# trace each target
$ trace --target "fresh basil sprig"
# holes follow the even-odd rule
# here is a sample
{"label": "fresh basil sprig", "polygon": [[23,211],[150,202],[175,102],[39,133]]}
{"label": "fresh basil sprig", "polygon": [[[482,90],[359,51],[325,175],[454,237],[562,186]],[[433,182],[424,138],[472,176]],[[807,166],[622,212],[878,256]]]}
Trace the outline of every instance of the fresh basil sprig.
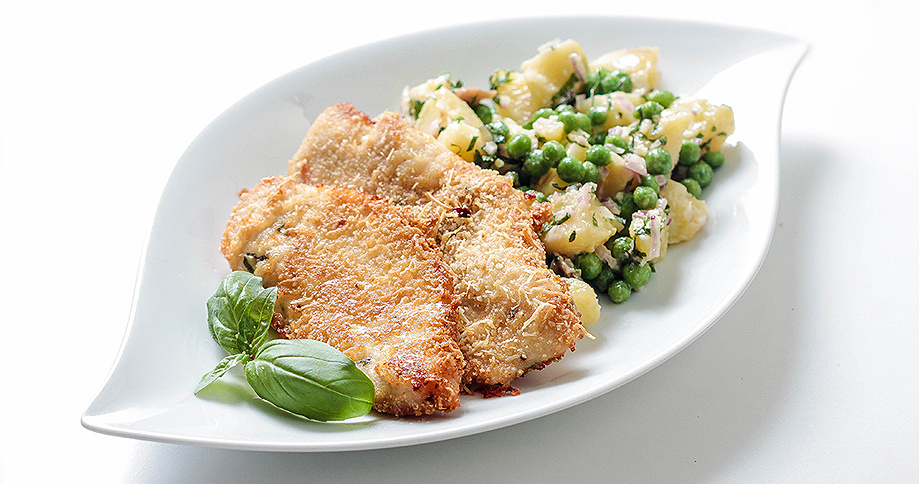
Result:
{"label": "fresh basil sprig", "polygon": [[246,379],[259,396],[288,411],[317,420],[342,420],[367,414],[372,407],[374,392],[373,384],[365,374],[359,370],[352,360],[328,344],[313,340],[302,339],[298,340],[273,340],[263,345],[254,358],[245,365]]}
{"label": "fresh basil sprig", "polygon": [[261,278],[244,271],[235,271],[224,279],[214,295],[207,301],[209,330],[214,340],[231,354],[222,360],[214,369],[203,376],[195,390],[195,395],[234,367],[244,362],[247,381],[260,397],[278,407],[314,420],[342,420],[367,414],[372,408],[374,389],[371,380],[359,370],[353,361],[335,348],[319,341],[302,339],[292,340],[277,339],[266,342],[277,296],[276,288],[264,289]]}
{"label": "fresh basil sprig", "polygon": [[204,388],[224,375],[227,371],[241,363],[250,359],[249,355],[242,353],[238,353],[236,354],[227,356],[212,370],[203,376],[199,382],[194,392],[196,395]]}
{"label": "fresh basil sprig", "polygon": [[253,355],[259,346],[267,339],[269,326],[277,297],[277,287],[264,289],[261,278],[244,271],[235,271],[224,278],[214,295],[207,301],[209,330],[215,341],[231,354],[242,353]]}

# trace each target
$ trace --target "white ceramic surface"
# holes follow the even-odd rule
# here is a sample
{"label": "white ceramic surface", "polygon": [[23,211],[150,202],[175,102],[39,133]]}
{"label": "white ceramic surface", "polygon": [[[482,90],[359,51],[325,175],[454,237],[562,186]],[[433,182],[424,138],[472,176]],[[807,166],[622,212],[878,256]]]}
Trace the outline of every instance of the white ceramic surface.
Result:
{"label": "white ceramic surface", "polygon": [[[724,313],[752,280],[765,255],[774,225],[778,190],[778,136],[785,88],[807,46],[797,39],[769,32],[707,24],[633,18],[547,18],[465,25],[403,37],[355,49],[300,68],[260,88],[224,112],[199,135],[179,161],[162,196],[139,273],[130,324],[119,356],[104,388],[83,415],[82,425],[98,432],[147,440],[253,450],[292,451],[336,451],[402,446],[453,438],[514,424],[567,408],[612,390],[656,366],[694,340]],[[293,417],[257,399],[236,371],[197,397],[191,394],[199,378],[225,356],[207,332],[205,302],[229,268],[219,252],[219,239],[239,189],[253,186],[261,177],[285,173],[287,159],[295,152],[312,119],[331,103],[350,102],[369,114],[397,108],[401,89],[448,70],[468,85],[485,86],[494,68],[514,69],[546,40],[569,37],[579,41],[590,58],[621,47],[653,45],[661,48],[662,87],[684,94],[694,93],[734,107],[737,129],[725,150],[727,161],[704,194],[710,210],[710,223],[695,241],[671,248],[649,286],[624,305],[605,304],[601,321],[588,328],[598,339],[580,341],[574,354],[517,382],[520,396],[489,399],[466,395],[458,412],[420,419],[401,420],[373,414],[344,423],[324,424]]]}

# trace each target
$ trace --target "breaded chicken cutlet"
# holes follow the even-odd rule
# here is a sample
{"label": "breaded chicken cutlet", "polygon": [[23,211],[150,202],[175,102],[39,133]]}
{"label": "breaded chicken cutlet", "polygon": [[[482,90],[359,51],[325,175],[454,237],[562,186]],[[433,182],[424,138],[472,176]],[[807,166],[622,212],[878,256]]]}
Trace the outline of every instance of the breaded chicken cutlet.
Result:
{"label": "breaded chicken cutlet", "polygon": [[412,207],[418,219],[439,242],[444,261],[451,271],[458,300],[459,344],[467,363],[463,383],[472,387],[504,388],[531,369],[539,369],[563,356],[582,335],[579,315],[573,305],[567,283],[547,268],[545,250],[537,235],[552,216],[548,204],[537,203],[534,198],[514,189],[509,179],[465,161],[431,136],[413,127],[396,113],[385,113],[373,120],[347,103],[327,108],[314,122],[295,156],[289,162],[289,175],[305,183],[349,186]]}
{"label": "breaded chicken cutlet", "polygon": [[464,360],[457,343],[453,281],[444,266],[436,243],[414,224],[406,209],[362,192],[340,187],[310,186],[289,178],[269,177],[250,190],[244,190],[230,218],[220,248],[234,270],[247,270],[262,277],[266,286],[278,286],[278,296],[273,326],[287,338],[308,338],[325,342],[345,353],[371,379],[375,387],[374,410],[401,416],[430,414],[436,411],[450,412],[458,407]]}

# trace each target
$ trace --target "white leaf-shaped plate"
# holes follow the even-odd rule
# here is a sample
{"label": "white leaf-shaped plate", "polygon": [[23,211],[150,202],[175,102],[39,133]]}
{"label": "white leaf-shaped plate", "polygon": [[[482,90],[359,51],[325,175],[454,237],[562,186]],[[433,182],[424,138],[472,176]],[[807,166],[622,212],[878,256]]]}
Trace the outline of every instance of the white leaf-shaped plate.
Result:
{"label": "white leaf-shaped plate", "polygon": [[[348,51],[300,68],[256,90],[223,113],[198,136],[178,162],[163,193],[147,243],[125,341],[108,380],[81,420],[85,427],[103,433],[146,440],[252,450],[293,451],[341,451],[410,445],[464,436],[521,422],[570,407],[616,388],[666,360],[703,333],[742,294],[763,261],[773,230],[778,198],[778,145],[782,104],[789,79],[808,48],[801,40],[770,32],[709,24],[633,18],[570,17],[529,19],[464,25],[392,39]],[[285,174],[287,161],[296,150],[311,121],[327,106],[346,101],[373,115],[398,107],[401,90],[447,71],[471,86],[487,87],[493,69],[514,69],[540,45],[555,38],[578,40],[590,59],[622,47],[659,46],[662,87],[683,94],[695,94],[734,108],[737,129],[724,150],[728,159],[704,194],[710,211],[710,222],[696,240],[671,248],[648,287],[620,307],[606,301],[601,320],[588,328],[597,340],[583,339],[566,358],[516,382],[521,395],[490,399],[465,395],[459,411],[420,419],[397,419],[375,414],[341,423],[320,423],[294,417],[258,399],[236,370],[195,397],[192,392],[200,378],[226,356],[207,331],[205,302],[229,270],[219,251],[219,240],[240,188],[251,187],[264,176]]]}

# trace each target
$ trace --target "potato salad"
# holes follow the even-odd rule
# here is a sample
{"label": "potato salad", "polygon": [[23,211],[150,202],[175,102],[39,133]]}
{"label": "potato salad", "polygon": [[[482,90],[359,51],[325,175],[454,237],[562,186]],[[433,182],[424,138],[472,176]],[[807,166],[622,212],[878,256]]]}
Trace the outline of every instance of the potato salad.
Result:
{"label": "potato salad", "polygon": [[553,270],[570,279],[576,304],[588,324],[600,316],[595,290],[606,295],[615,303],[622,303],[647,284],[657,263],[664,259],[670,245],[694,239],[706,223],[709,214],[702,195],[725,159],[721,147],[734,129],[732,108],[659,88],[658,49],[649,47],[622,49],[589,60],[576,40],[555,41],[539,46],[537,55],[522,62],[518,70],[495,70],[487,88],[469,87],[446,73],[403,91],[401,113],[466,160],[509,177],[516,187],[552,204],[554,219],[541,233]]}

